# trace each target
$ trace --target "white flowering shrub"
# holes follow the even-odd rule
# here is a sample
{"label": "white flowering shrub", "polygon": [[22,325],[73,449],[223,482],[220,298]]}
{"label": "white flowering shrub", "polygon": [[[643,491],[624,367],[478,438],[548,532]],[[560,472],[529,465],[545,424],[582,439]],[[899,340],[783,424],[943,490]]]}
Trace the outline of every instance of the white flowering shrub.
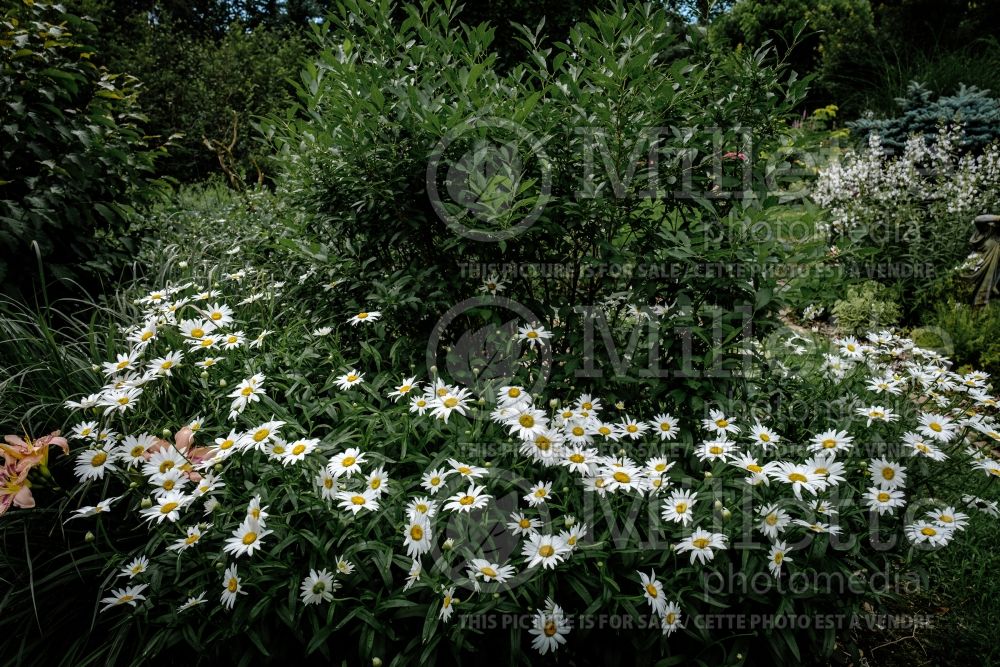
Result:
{"label": "white flowering shrub", "polygon": [[841,260],[858,262],[860,275],[887,283],[902,283],[906,297],[919,297],[929,284],[948,275],[968,254],[968,242],[974,216],[994,212],[1000,202],[1000,147],[992,143],[977,155],[959,149],[963,136],[961,126],[942,128],[934,140],[928,141],[922,136],[911,137],[900,154],[884,150],[878,135],[872,133],[865,148],[847,152],[843,157],[820,170],[812,195],[816,202],[828,210],[829,220],[820,227],[840,250],[849,253]]}

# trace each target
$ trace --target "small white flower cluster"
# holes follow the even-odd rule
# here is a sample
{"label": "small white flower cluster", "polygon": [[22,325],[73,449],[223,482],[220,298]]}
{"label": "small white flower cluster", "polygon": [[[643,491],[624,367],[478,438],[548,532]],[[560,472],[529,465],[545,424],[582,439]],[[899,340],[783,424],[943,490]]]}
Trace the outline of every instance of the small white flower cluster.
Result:
{"label": "small white flower cluster", "polygon": [[919,135],[907,141],[901,155],[891,156],[884,150],[877,135],[870,135],[867,149],[847,152],[842,159],[820,170],[812,195],[816,202],[831,212],[830,231],[845,235],[860,225],[890,218],[894,210],[906,210],[908,206],[930,204],[941,207],[944,213],[970,216],[996,204],[1000,195],[1000,146],[991,145],[980,155],[961,154],[957,149],[962,133],[961,126],[941,129],[936,141],[927,142]]}

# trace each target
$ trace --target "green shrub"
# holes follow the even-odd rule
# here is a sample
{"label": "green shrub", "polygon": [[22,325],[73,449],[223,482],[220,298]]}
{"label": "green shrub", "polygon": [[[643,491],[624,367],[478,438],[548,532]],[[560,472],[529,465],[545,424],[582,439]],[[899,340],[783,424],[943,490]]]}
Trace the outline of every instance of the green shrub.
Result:
{"label": "green shrub", "polygon": [[47,275],[62,278],[86,276],[95,271],[109,273],[131,256],[135,242],[124,233],[130,210],[151,198],[155,191],[149,180],[158,151],[151,150],[140,127],[143,117],[137,113],[137,83],[132,77],[110,74],[92,64],[93,50],[87,45],[95,30],[92,24],[64,12],[58,4],[16,2],[4,11],[0,24],[0,246],[0,281],[7,291],[25,291],[42,262]]}
{"label": "green shrub", "polygon": [[[763,329],[775,306],[773,278],[707,274],[703,267],[769,264],[786,251],[779,239],[751,242],[751,229],[770,220],[779,199],[768,194],[763,160],[720,159],[728,151],[761,149],[785,130],[784,119],[803,92],[802,82],[764,63],[765,53],[711,55],[702,43],[682,40],[662,12],[652,7],[599,15],[574,28],[567,43],[550,50],[534,45],[528,60],[507,73],[497,70],[488,29],[461,26],[454,3],[430,13],[412,8],[400,27],[378,5],[351,1],[316,31],[321,53],[302,75],[299,118],[272,120],[266,132],[278,150],[278,193],[316,215],[309,232],[325,257],[339,256],[337,267],[319,262],[316,269],[345,282],[330,298],[350,309],[374,302],[407,315],[396,320],[403,333],[424,341],[440,316],[478,290],[491,272],[523,295],[526,308],[539,315],[557,307],[560,322],[581,322],[579,309],[608,303],[608,321],[627,334],[633,324],[623,304],[690,304],[678,326],[693,327],[698,363],[718,363],[720,358],[701,342],[712,339],[712,319],[743,311]],[[728,315],[720,322],[722,339],[738,345],[741,315]],[[649,129],[666,128],[652,149]],[[498,165],[499,172],[479,183],[476,178]],[[565,359],[571,374],[580,360]],[[543,273],[556,262],[561,273]],[[653,391],[680,391],[661,384]]]}
{"label": "green shrub", "polygon": [[901,309],[893,297],[890,290],[876,281],[867,281],[858,285],[848,287],[846,298],[836,301],[832,310],[838,329],[847,334],[855,335],[887,328],[897,324],[901,316]]}
{"label": "green shrub", "polygon": [[948,299],[934,304],[933,309],[924,320],[924,326],[914,332],[914,339],[936,349],[940,349],[951,356],[960,367],[966,368],[973,367],[981,369],[996,377],[1000,370],[1000,304],[993,302],[984,307],[978,308],[966,303]]}

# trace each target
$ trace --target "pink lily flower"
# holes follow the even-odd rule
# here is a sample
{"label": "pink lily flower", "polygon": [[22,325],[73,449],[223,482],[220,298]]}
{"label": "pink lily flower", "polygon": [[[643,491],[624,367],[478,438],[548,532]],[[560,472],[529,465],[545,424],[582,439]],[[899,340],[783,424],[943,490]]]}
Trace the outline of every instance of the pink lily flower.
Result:
{"label": "pink lily flower", "polygon": [[5,444],[0,444],[5,466],[14,466],[17,472],[26,474],[34,466],[41,465],[44,469],[47,465],[50,445],[55,445],[62,449],[64,454],[69,455],[69,445],[67,440],[59,435],[59,431],[55,431],[48,435],[34,440],[25,434],[23,438],[15,435],[8,435],[4,437]]}

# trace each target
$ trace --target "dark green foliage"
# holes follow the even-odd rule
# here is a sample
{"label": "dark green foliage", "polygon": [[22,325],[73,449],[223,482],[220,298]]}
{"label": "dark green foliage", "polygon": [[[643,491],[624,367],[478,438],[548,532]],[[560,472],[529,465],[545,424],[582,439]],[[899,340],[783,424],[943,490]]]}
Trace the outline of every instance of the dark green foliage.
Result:
{"label": "dark green foliage", "polygon": [[129,53],[115,64],[145,82],[140,102],[156,132],[166,135],[181,134],[173,140],[169,156],[162,161],[161,172],[183,181],[203,180],[213,173],[225,172],[232,185],[239,187],[246,180],[257,180],[263,156],[253,124],[258,116],[279,112],[291,103],[292,89],[287,79],[295,77],[306,53],[305,37],[291,30],[259,28],[252,31],[234,23],[220,40],[193,36],[169,26],[156,26],[144,31]]}
{"label": "dark green foliage", "polygon": [[910,82],[906,96],[897,100],[901,114],[893,118],[881,119],[862,118],[847,125],[864,141],[871,133],[879,134],[886,149],[901,152],[907,138],[915,134],[922,135],[929,140],[937,136],[941,127],[947,125],[962,124],[964,132],[959,144],[967,150],[978,151],[1000,138],[1000,101],[988,91],[962,85],[955,95],[934,98],[933,93],[918,82]]}
{"label": "dark green foliage", "polygon": [[856,62],[860,53],[868,49],[877,38],[872,10],[868,0],[836,0],[820,3],[809,0],[779,0],[767,2],[742,1],[736,3],[730,12],[721,16],[712,26],[711,31],[713,38],[721,48],[745,48],[756,49],[770,41],[777,47],[778,54],[787,58],[791,67],[801,75],[814,73],[821,76],[811,96],[814,106],[835,101],[824,88],[825,81],[846,64]]}
{"label": "dark green foliage", "polygon": [[91,63],[94,25],[62,11],[62,7],[40,3],[17,2],[6,10],[0,24],[0,196],[0,279],[8,293],[26,289],[38,272],[38,261],[44,264],[48,275],[62,278],[87,276],[83,269],[110,272],[127,257],[133,246],[125,231],[130,208],[149,199],[154,192],[149,179],[157,152],[151,149],[139,125],[144,119],[137,111],[137,83],[133,77],[111,74]]}

